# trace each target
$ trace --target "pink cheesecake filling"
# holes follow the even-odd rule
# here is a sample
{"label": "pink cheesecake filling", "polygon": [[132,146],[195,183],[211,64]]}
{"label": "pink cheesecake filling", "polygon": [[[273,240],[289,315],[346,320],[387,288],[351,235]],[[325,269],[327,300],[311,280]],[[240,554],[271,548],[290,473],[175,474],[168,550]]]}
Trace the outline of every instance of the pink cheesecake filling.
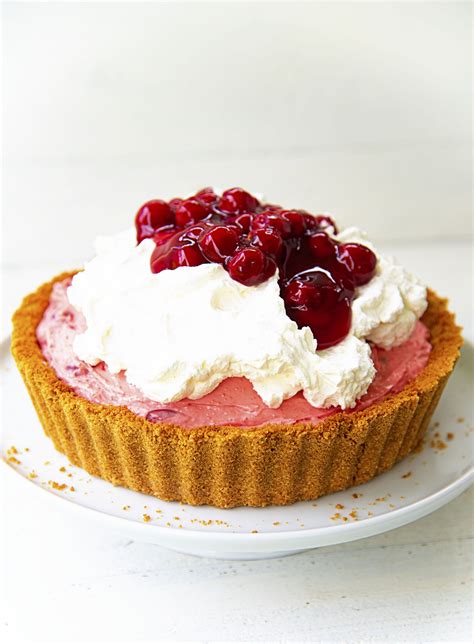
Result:
{"label": "pink cheesecake filling", "polygon": [[[117,374],[110,373],[104,362],[92,366],[78,359],[73,350],[74,337],[86,329],[85,318],[68,302],[67,291],[70,279],[54,285],[49,304],[37,329],[37,338],[43,354],[60,379],[66,383],[79,395],[95,403],[129,407],[132,412],[156,422],[170,422],[189,428],[207,425],[234,425],[244,427],[251,427],[269,423],[283,423],[290,424],[300,421],[315,423],[340,411],[338,407],[324,409],[312,407],[300,393],[285,401],[276,409],[267,407],[254,390],[250,382],[244,378],[230,378],[225,380],[212,392],[197,400],[184,399],[180,401],[163,405],[144,396],[140,390],[127,382],[124,371]],[[372,357],[377,373],[367,392],[348,413],[361,410],[381,400],[389,394],[397,393],[420,373],[428,361],[431,348],[428,329],[418,321],[410,338],[400,346],[388,351],[372,346]]]}

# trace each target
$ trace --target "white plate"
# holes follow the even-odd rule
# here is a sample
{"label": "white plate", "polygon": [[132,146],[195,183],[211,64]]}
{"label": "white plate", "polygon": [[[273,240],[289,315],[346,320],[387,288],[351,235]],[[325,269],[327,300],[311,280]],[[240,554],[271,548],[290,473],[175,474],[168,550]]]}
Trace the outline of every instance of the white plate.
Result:
{"label": "white plate", "polygon": [[[54,450],[51,442],[43,434],[35,413],[9,352],[9,342],[3,343],[0,364],[4,401],[2,451],[13,481],[30,486],[33,503],[37,493],[66,511],[82,512],[84,521],[94,519],[135,539],[151,542],[179,551],[197,555],[236,559],[252,559],[282,556],[313,548],[345,542],[377,534],[409,523],[437,509],[467,489],[473,480],[472,437],[474,431],[472,413],[472,383],[473,347],[467,345],[446,389],[432,423],[424,448],[418,453],[408,457],[389,472],[364,485],[308,502],[265,508],[240,508],[224,510],[206,506],[196,507],[168,502],[112,485],[69,464],[67,458]],[[18,453],[12,453],[12,445]]]}

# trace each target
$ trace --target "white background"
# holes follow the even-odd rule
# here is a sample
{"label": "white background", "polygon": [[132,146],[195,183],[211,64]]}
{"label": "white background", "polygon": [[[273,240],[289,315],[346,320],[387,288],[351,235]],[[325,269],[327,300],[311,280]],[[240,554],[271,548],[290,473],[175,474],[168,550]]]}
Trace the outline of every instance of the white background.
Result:
{"label": "white background", "polygon": [[173,3],[13,3],[4,5],[4,260],[11,263],[57,257],[70,266],[84,258],[96,233],[125,228],[144,199],[184,194],[204,185],[243,186],[266,194],[272,201],[316,211],[333,211],[341,224],[357,223],[378,240],[426,240],[464,236],[471,233],[470,130],[471,120],[470,5],[466,3]]}
{"label": "white background", "polygon": [[[23,294],[58,271],[78,266],[90,253],[93,236],[128,226],[140,202],[152,197],[172,197],[208,184],[223,186],[241,185],[286,205],[335,213],[338,222],[363,226],[384,251],[392,252],[442,294],[449,296],[468,337],[472,340],[471,167],[471,7],[466,3],[37,3],[3,3],[3,118],[2,271],[5,294],[1,329]],[[29,495],[8,488],[4,506],[9,611],[0,624],[9,639],[37,641],[286,640],[469,641],[472,637],[472,491],[428,518],[385,535],[282,560],[244,564],[194,559],[123,539],[85,522],[65,523],[61,514],[48,516],[30,503]]]}

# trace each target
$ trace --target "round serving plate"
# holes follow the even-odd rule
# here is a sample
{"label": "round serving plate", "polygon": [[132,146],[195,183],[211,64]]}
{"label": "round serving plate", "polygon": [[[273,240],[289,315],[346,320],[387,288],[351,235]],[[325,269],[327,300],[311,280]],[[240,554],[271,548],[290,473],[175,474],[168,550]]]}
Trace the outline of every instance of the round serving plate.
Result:
{"label": "round serving plate", "polygon": [[50,440],[45,437],[9,350],[9,340],[1,345],[0,371],[3,394],[2,453],[11,485],[29,485],[32,503],[43,500],[62,512],[73,512],[83,521],[96,520],[134,539],[150,542],[178,551],[194,555],[233,559],[257,559],[283,556],[314,548],[351,541],[391,530],[422,517],[444,505],[469,487],[473,480],[473,445],[472,388],[473,346],[467,345],[463,348],[461,358],[447,386],[422,447],[388,472],[363,485],[309,502],[263,508],[238,508],[225,510],[208,506],[192,506],[165,501],[110,484],[70,464],[65,456],[55,450]]}

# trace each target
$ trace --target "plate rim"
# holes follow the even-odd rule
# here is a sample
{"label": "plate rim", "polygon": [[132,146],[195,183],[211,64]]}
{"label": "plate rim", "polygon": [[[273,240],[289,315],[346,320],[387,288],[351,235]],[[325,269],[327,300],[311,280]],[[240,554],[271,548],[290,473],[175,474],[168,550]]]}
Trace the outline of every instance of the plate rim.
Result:
{"label": "plate rim", "polygon": [[139,532],[142,536],[146,536],[145,530],[152,530],[148,537],[163,537],[163,541],[174,540],[178,543],[200,542],[208,544],[213,541],[225,546],[266,546],[277,545],[281,547],[290,542],[296,543],[300,546],[305,543],[323,541],[322,545],[336,544],[380,533],[404,525],[424,516],[448,503],[470,487],[474,481],[474,466],[470,467],[464,474],[435,492],[404,507],[392,509],[378,516],[364,518],[354,522],[305,529],[269,532],[220,532],[213,530],[178,529],[174,526],[162,526],[118,516],[78,503],[74,499],[64,497],[30,480],[14,467],[3,460],[3,471],[9,470],[14,480],[22,479],[40,492],[47,492],[41,498],[50,500],[55,499],[68,502],[56,508],[67,507],[74,511],[84,512],[99,522],[112,522],[128,531]]}

